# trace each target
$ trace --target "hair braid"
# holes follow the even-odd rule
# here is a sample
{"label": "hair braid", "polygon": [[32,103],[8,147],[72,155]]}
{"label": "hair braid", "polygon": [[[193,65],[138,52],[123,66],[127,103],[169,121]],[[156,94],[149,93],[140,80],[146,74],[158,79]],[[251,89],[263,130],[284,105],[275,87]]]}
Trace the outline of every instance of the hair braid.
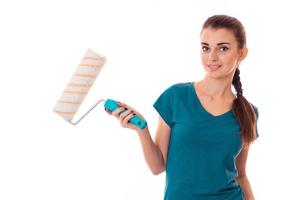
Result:
{"label": "hair braid", "polygon": [[237,68],[234,75],[232,83],[233,84],[235,89],[237,93],[237,97],[242,97],[243,95],[242,82],[241,84],[240,77],[240,72],[239,68]]}
{"label": "hair braid", "polygon": [[[246,126],[241,126],[241,132],[243,133],[245,142],[244,143],[244,147],[247,147],[250,143],[251,140],[252,142],[255,138],[256,132],[254,134],[253,131],[256,131],[254,123],[255,123],[257,119],[256,118],[253,113],[255,112],[253,107],[249,105],[251,105],[243,95],[242,82],[241,84],[240,77],[240,72],[239,68],[236,68],[233,79],[232,83],[236,91],[237,95],[237,99],[234,100],[233,105],[233,112],[240,124],[244,124]],[[251,113],[250,116],[246,113]]]}

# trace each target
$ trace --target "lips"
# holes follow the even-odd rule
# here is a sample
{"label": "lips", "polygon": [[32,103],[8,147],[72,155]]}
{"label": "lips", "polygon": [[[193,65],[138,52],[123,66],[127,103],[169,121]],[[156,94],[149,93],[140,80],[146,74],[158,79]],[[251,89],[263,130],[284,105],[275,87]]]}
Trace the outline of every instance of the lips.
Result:
{"label": "lips", "polygon": [[215,65],[208,65],[209,68],[213,70],[215,70],[221,67],[221,65],[217,65],[213,64]]}

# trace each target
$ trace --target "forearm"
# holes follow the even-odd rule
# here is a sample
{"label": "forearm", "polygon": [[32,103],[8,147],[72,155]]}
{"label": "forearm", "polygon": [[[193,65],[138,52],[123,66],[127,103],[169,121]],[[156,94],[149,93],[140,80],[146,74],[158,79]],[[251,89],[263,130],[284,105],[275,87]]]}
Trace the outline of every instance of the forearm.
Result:
{"label": "forearm", "polygon": [[243,176],[245,177],[238,177],[236,180],[241,187],[243,191],[244,196],[244,200],[255,200],[254,195],[251,188],[250,183],[247,177],[248,176]]}
{"label": "forearm", "polygon": [[160,149],[159,148],[153,141],[149,132],[148,127],[147,127],[142,130],[138,131],[138,133],[141,143],[145,159],[152,173],[156,175],[164,171],[165,166],[163,156]]}

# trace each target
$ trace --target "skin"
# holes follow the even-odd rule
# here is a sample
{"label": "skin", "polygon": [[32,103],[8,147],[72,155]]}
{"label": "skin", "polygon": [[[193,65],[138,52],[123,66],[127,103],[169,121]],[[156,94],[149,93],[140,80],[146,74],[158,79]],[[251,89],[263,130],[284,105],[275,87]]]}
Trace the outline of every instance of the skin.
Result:
{"label": "skin", "polygon": [[[198,97],[207,112],[208,112],[215,116],[222,114],[231,109],[233,101],[236,97],[231,88],[232,86],[232,80],[236,69],[240,63],[246,56],[248,51],[246,47],[240,49],[234,35],[230,30],[224,29],[218,29],[206,28],[200,33],[201,43],[201,59],[203,67],[206,73],[202,80],[196,81],[194,85]],[[157,175],[161,173],[165,170],[165,165],[167,158],[167,154],[171,129],[159,115],[159,119],[155,137],[153,141],[148,127],[141,130],[127,121],[136,114],[143,119],[145,119],[139,112],[124,103],[119,102],[120,108],[119,108],[112,112],[106,111],[108,114],[112,115],[118,119],[122,127],[132,129],[136,131],[140,139],[145,159],[149,167],[153,174]],[[246,163],[250,145],[248,147],[241,150],[235,161],[238,172],[238,176],[236,180],[240,185],[243,191],[245,200],[255,200],[246,172]],[[212,66],[222,66],[217,69],[209,68]],[[118,114],[125,109],[125,108],[129,109],[120,115]]]}

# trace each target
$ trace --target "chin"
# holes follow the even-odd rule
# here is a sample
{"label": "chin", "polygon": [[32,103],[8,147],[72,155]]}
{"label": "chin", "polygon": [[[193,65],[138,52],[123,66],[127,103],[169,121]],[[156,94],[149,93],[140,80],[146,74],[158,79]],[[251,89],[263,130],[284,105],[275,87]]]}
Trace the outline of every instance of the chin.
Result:
{"label": "chin", "polygon": [[220,73],[216,73],[206,72],[206,76],[207,76],[213,79],[222,79],[231,78],[232,74],[231,76],[231,73],[226,73],[222,72]]}

